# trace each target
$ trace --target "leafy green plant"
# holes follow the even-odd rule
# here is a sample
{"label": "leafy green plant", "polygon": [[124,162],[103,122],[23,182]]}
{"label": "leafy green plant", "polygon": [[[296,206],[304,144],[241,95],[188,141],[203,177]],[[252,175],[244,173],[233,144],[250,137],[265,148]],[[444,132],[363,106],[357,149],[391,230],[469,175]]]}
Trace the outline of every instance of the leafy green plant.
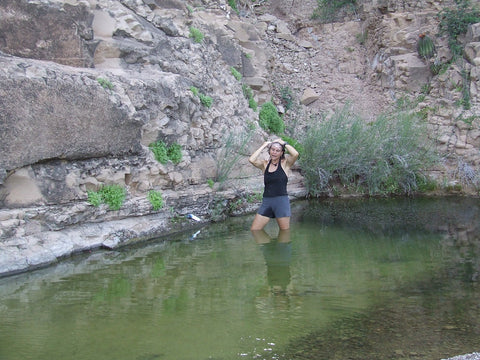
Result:
{"label": "leafy green plant", "polygon": [[96,207],[100,206],[103,201],[102,202],[102,197],[101,193],[94,191],[90,191],[92,190],[88,191],[87,192],[88,198],[88,202],[92,205]]}
{"label": "leafy green plant", "polygon": [[208,186],[213,189],[215,182],[213,179],[208,179],[207,182]]}
{"label": "leafy green plant", "polygon": [[353,113],[347,105],[342,109],[336,111],[331,118],[325,119],[309,129],[303,142],[304,146],[304,152],[300,160],[306,181],[307,189],[311,195],[316,196],[328,193],[336,183],[340,183],[344,188],[367,193],[372,195],[391,194],[411,194],[419,190],[419,184],[426,179],[424,171],[434,164],[436,159],[433,149],[433,141],[429,140],[426,126],[414,115],[407,112],[399,112],[389,116],[383,115],[373,122],[368,124]]}
{"label": "leafy green plant", "polygon": [[192,93],[196,96],[199,96],[199,89],[193,86],[191,86],[190,89]]}
{"label": "leafy green plant", "polygon": [[182,159],[182,149],[180,144],[174,143],[175,144],[171,144],[167,149],[167,155],[169,160],[176,164],[180,163]]}
{"label": "leafy green plant", "polygon": [[200,43],[202,42],[204,38],[204,34],[198,29],[192,26],[189,30],[190,31],[189,36],[191,39],[192,37],[195,43]]}
{"label": "leafy green plant", "polygon": [[150,190],[147,197],[153,208],[156,211],[162,208],[164,204],[164,201],[161,192],[153,190]]}
{"label": "leafy green plant", "polygon": [[180,163],[182,159],[181,145],[175,143],[168,146],[161,140],[159,140],[150,144],[149,147],[153,153],[156,160],[162,164],[166,164],[169,160],[176,164]]}
{"label": "leafy green plant", "polygon": [[113,90],[113,84],[107,79],[99,77],[98,79],[97,77],[97,82],[105,89]]}
{"label": "leafy green plant", "polygon": [[208,108],[210,108],[211,107],[213,103],[213,99],[211,97],[204,94],[199,91],[199,89],[193,86],[191,86],[190,89],[194,95],[198,97],[199,98],[201,103]]}
{"label": "leafy green plant", "polygon": [[102,203],[107,204],[111,210],[119,210],[123,204],[126,197],[126,192],[124,188],[118,185],[104,185],[97,192],[91,191],[87,192],[88,196],[88,200],[93,206],[98,206]]}
{"label": "leafy green plant", "polygon": [[211,97],[201,93],[199,95],[200,102],[205,106],[208,108],[210,108],[211,107],[213,103],[213,99]]}
{"label": "leafy green plant", "polygon": [[150,144],[149,147],[153,153],[156,160],[162,164],[166,164],[168,161],[168,157],[167,148],[166,144],[163,141],[159,140],[155,142]]}
{"label": "leafy green plant", "polygon": [[258,107],[258,105],[254,98],[253,89],[252,91],[251,87],[245,84],[242,85],[242,90],[244,95],[248,100],[249,106],[252,110],[257,111]]}
{"label": "leafy green plant", "polygon": [[459,39],[459,36],[465,34],[468,28],[468,25],[480,22],[480,10],[471,6],[469,0],[455,0],[456,7],[455,9],[445,8],[438,14],[440,20],[439,25],[440,36],[446,34],[448,37],[448,41],[449,47],[455,59],[463,55],[463,45]]}
{"label": "leafy green plant", "polygon": [[265,102],[261,107],[259,115],[259,124],[263,129],[276,134],[283,134],[285,127],[283,120],[279,115],[276,106],[271,102]]}
{"label": "leafy green plant", "polygon": [[233,66],[229,69],[231,69],[231,72],[233,76],[234,76],[237,81],[240,81],[242,78],[242,74],[236,69]]}

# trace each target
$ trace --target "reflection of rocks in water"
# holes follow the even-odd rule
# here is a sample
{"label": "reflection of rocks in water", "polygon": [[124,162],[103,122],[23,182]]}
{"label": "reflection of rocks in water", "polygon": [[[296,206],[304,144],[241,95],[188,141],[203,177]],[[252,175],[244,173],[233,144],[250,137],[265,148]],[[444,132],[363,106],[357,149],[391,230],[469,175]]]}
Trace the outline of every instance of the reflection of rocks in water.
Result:
{"label": "reflection of rocks in water", "polygon": [[[459,279],[449,278],[450,274],[444,274],[437,278],[418,283],[398,291],[396,298],[391,302],[374,306],[368,311],[347,316],[301,338],[290,342],[281,360],[293,359],[297,360],[338,359],[368,360],[400,359],[446,359],[457,355],[470,353],[478,348],[478,340],[480,336],[480,314],[478,310],[478,299],[480,295],[480,288],[468,289],[459,284]],[[452,296],[447,289],[457,289],[457,293]]]}
{"label": "reflection of rocks in water", "polygon": [[310,221],[330,226],[334,225],[349,229],[353,232],[358,231],[380,235],[390,236],[404,233],[406,229],[411,230],[415,229],[445,236],[442,244],[459,252],[456,263],[463,264],[464,276],[466,280],[476,282],[480,281],[480,200],[473,198],[463,198],[446,197],[444,198],[387,199],[347,199],[331,199],[313,204],[303,215],[305,221]]}
{"label": "reflection of rocks in water", "polygon": [[314,202],[303,215],[304,221],[312,221],[326,225],[336,225],[348,227],[355,231],[361,230],[379,234],[387,234],[403,232],[405,228],[426,230],[435,233],[444,233],[449,231],[449,224],[453,224],[469,231],[470,235],[480,238],[480,199],[445,197],[447,198],[383,199],[330,199],[320,202]]}
{"label": "reflection of rocks in water", "polygon": [[473,223],[467,225],[465,224],[448,224],[448,229],[443,242],[445,246],[455,248],[457,251],[456,264],[461,264],[461,266],[455,266],[453,271],[460,272],[460,275],[464,281],[471,282],[480,282],[480,236],[479,232],[480,222],[480,217],[477,217]]}

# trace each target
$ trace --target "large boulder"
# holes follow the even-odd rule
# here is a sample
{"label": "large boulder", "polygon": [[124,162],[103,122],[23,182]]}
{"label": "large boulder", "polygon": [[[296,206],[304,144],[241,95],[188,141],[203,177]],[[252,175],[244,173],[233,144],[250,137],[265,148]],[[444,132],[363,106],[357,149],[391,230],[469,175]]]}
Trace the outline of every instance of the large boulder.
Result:
{"label": "large boulder", "polygon": [[0,141],[0,170],[8,171],[41,161],[56,159],[70,160],[92,158],[138,152],[140,148],[140,134],[142,122],[131,116],[129,108],[115,92],[113,83],[94,72],[79,72],[74,69],[50,63],[18,59],[2,56],[0,60]]}

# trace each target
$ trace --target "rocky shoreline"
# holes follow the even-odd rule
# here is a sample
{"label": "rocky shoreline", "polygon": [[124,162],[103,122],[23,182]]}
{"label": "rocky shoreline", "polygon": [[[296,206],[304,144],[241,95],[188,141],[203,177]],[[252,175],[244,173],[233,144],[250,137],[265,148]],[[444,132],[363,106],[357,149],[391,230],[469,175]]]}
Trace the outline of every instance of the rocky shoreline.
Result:
{"label": "rocky shoreline", "polygon": [[452,358],[446,359],[441,359],[444,360],[480,360],[480,353],[474,352],[476,353],[472,353],[463,355],[456,356]]}

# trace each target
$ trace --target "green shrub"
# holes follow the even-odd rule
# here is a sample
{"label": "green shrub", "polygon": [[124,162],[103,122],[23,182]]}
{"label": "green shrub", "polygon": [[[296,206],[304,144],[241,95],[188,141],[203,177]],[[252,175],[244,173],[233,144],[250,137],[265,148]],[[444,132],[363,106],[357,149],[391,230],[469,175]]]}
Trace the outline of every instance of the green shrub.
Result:
{"label": "green shrub", "polygon": [[124,188],[117,185],[106,185],[101,187],[99,191],[96,192],[92,191],[87,192],[88,196],[88,200],[93,206],[98,206],[102,203],[107,204],[111,210],[119,210],[123,204],[126,197],[126,192]]}
{"label": "green shrub", "polygon": [[96,207],[101,206],[99,205],[103,202],[102,200],[102,196],[99,192],[91,191],[87,191],[88,198],[88,202],[92,205]]}
{"label": "green shrub", "polygon": [[201,93],[199,95],[200,102],[205,106],[208,108],[210,108],[212,106],[213,100],[211,97]]}
{"label": "green shrub", "polygon": [[285,126],[283,120],[279,115],[276,106],[271,102],[265,102],[261,107],[259,115],[259,124],[263,129],[276,134],[281,134],[285,131]]}
{"label": "green shrub", "polygon": [[180,144],[174,143],[167,148],[167,155],[169,160],[176,164],[180,163],[182,159],[182,149]]}
{"label": "green shrub", "polygon": [[196,96],[199,96],[199,89],[193,86],[191,86],[190,89],[192,93]]}
{"label": "green shrub", "polygon": [[99,77],[98,79],[97,77],[97,82],[105,89],[113,90],[113,85],[109,80]]}
{"label": "green shrub", "polygon": [[166,164],[168,161],[168,152],[166,144],[163,141],[159,140],[155,142],[150,144],[149,147],[153,153],[156,160],[162,164]]}
{"label": "green shrub", "polygon": [[242,78],[242,74],[232,66],[230,69],[231,69],[231,72],[233,76],[234,76],[237,81],[240,81]]}
{"label": "green shrub", "polygon": [[254,98],[253,97],[248,99],[249,107],[250,108],[254,111],[256,112],[258,108],[258,105]]}
{"label": "green shrub", "polygon": [[204,38],[204,34],[198,29],[194,27],[190,27],[189,31],[190,29],[189,37],[193,39],[195,43],[200,43],[202,42]]}
{"label": "green shrub", "polygon": [[368,124],[354,114],[348,106],[335,112],[333,116],[320,122],[307,131],[304,141],[304,152],[300,160],[309,193],[315,197],[327,193],[333,188],[332,184],[339,182],[345,187],[373,195],[388,194],[410,194],[420,189],[419,184],[425,182],[424,170],[428,169],[435,161],[435,156],[432,150],[433,142],[428,139],[428,133],[425,126],[414,115],[400,112],[391,117],[381,116],[372,123]]}
{"label": "green shrub", "polygon": [[153,190],[150,190],[148,193],[148,199],[152,206],[155,211],[160,209],[163,207],[164,203],[163,198],[161,192]]}
{"label": "green shrub", "polygon": [[201,103],[208,108],[210,108],[211,107],[213,103],[213,99],[211,97],[204,94],[199,91],[199,89],[193,86],[191,86],[190,89],[195,96],[199,97]]}
{"label": "green shrub", "polygon": [[182,159],[181,145],[175,143],[167,147],[167,145],[161,139],[155,142],[150,144],[149,147],[152,151],[156,160],[162,164],[166,164],[169,160],[176,164],[180,163]]}

